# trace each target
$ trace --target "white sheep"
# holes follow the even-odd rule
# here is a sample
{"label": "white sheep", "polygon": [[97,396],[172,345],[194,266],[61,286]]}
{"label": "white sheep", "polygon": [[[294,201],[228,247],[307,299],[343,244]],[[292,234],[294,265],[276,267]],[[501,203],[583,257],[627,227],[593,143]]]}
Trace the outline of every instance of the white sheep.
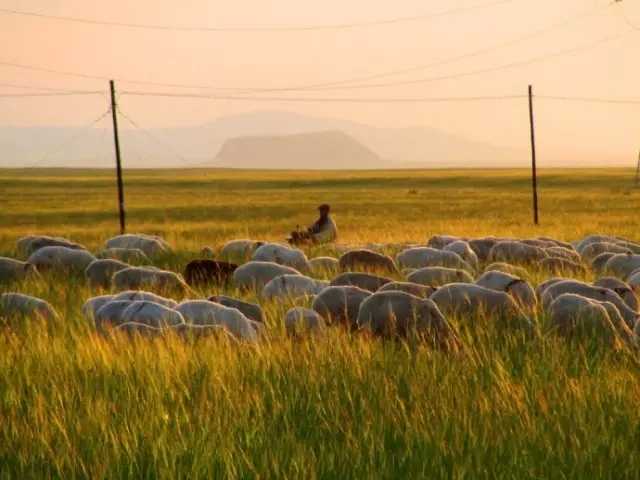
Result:
{"label": "white sheep", "polygon": [[521,308],[528,312],[532,312],[536,310],[537,306],[537,300],[535,292],[529,283],[516,276],[504,272],[494,271],[484,272],[476,281],[475,284],[490,289],[500,291],[510,294]]}
{"label": "white sheep", "polygon": [[76,272],[83,273],[90,263],[96,260],[94,256],[86,250],[76,249],[60,246],[46,246],[37,250],[29,256],[27,262],[34,265],[41,271],[50,269],[54,270]]}
{"label": "white sheep", "polygon": [[302,337],[308,334],[317,335],[324,332],[326,325],[322,316],[315,311],[307,308],[300,307],[296,307],[287,311],[285,315],[284,322],[286,332],[289,337],[296,338]]}
{"label": "white sheep", "polygon": [[220,251],[219,258],[220,260],[231,261],[238,263],[243,263],[250,260],[255,250],[264,244],[264,242],[246,239],[238,239],[236,240],[232,240],[224,244],[224,245]]}
{"label": "white sheep", "polygon": [[618,294],[614,291],[607,288],[593,286],[586,283],[575,280],[565,280],[554,284],[548,287],[542,295],[541,300],[543,306],[547,311],[553,301],[562,294],[569,293],[575,294],[601,302],[610,302],[616,307],[631,330],[634,327],[639,313],[632,311]]}
{"label": "white sheep", "polygon": [[91,288],[102,288],[107,289],[111,287],[112,277],[117,272],[130,267],[131,266],[118,260],[110,259],[99,259],[92,262],[85,270],[85,277],[88,283]]}
{"label": "white sheep", "polygon": [[114,248],[135,249],[139,249],[146,255],[149,257],[168,252],[171,250],[170,245],[159,236],[143,234],[123,234],[112,238],[106,241],[105,246],[108,249]]}
{"label": "white sheep", "polygon": [[355,286],[368,291],[374,292],[384,285],[393,282],[390,278],[383,277],[367,273],[359,272],[345,272],[332,279],[329,285],[332,286]]}
{"label": "white sheep", "polygon": [[322,316],[328,324],[344,325],[353,329],[357,328],[357,318],[360,306],[363,300],[370,296],[372,292],[353,286],[331,286],[326,288],[316,296],[312,305],[312,309]]}
{"label": "white sheep", "polygon": [[21,317],[29,317],[33,319],[42,319],[50,321],[58,318],[58,314],[50,304],[44,300],[20,293],[9,292],[0,295],[0,317],[6,318]]}
{"label": "white sheep", "polygon": [[94,321],[98,310],[108,303],[114,300],[114,295],[103,295],[101,296],[93,297],[87,300],[84,304],[82,308],[82,312],[84,317],[90,321]]}
{"label": "white sheep", "polygon": [[99,252],[96,256],[99,259],[109,259],[118,260],[127,263],[149,264],[151,259],[141,250],[137,248],[108,248]]}
{"label": "white sheep", "polygon": [[29,263],[6,257],[0,257],[0,284],[22,281],[32,278],[38,278],[38,272],[36,267]]}
{"label": "white sheep", "polygon": [[17,250],[21,255],[29,256],[41,248],[51,246],[60,246],[72,249],[86,250],[84,246],[62,237],[54,237],[43,235],[33,235],[21,238],[17,242]]}
{"label": "white sheep", "polygon": [[260,290],[270,281],[274,278],[281,275],[300,275],[300,272],[293,268],[278,264],[274,262],[251,261],[235,269],[233,275],[234,283],[238,288],[245,289],[253,289]]}
{"label": "white sheep", "polygon": [[459,240],[448,244],[441,249],[444,251],[450,251],[457,254],[475,270],[477,270],[479,262],[478,257],[466,241]]}
{"label": "white sheep", "polygon": [[452,283],[439,288],[430,298],[439,308],[446,317],[455,316],[465,320],[493,317],[506,321],[509,325],[531,329],[532,325],[530,321],[517,304],[511,295],[474,284],[460,283]]}
{"label": "white sheep", "polygon": [[162,305],[163,305],[169,308],[175,308],[179,304],[175,301],[158,295],[154,293],[140,290],[127,290],[114,295],[113,300],[116,301],[127,301],[131,302],[136,301],[148,301]]}
{"label": "white sheep", "polygon": [[469,272],[465,270],[441,267],[426,267],[414,271],[407,276],[407,280],[410,282],[428,286],[437,287],[451,283],[473,283],[473,279]]}
{"label": "white sheep", "polygon": [[550,325],[560,334],[566,336],[573,336],[577,334],[587,334],[591,339],[595,336],[602,339],[612,340],[620,335],[625,339],[631,339],[632,333],[614,305],[608,302],[602,302],[576,294],[565,293],[556,297],[549,307]]}
{"label": "white sheep", "polygon": [[536,264],[549,256],[543,248],[518,241],[502,241],[497,243],[491,248],[488,259],[491,262],[503,262],[512,263],[518,265],[525,264]]}
{"label": "white sheep", "polygon": [[143,288],[155,291],[165,292],[170,291],[184,293],[190,291],[182,276],[174,272],[162,270],[154,267],[135,267],[129,266],[113,274],[112,281],[113,288],[117,291],[130,290],[135,290]]}
{"label": "white sheep", "polygon": [[293,268],[301,272],[309,272],[310,268],[308,260],[306,256],[302,250],[279,244],[273,243],[267,243],[257,248],[252,257],[252,261],[272,262]]}
{"label": "white sheep", "polygon": [[420,247],[407,249],[399,253],[396,257],[396,263],[402,268],[420,268],[437,266],[472,271],[474,269],[456,253],[448,251],[439,250],[429,247]]}
{"label": "white sheep", "polygon": [[365,299],[360,306],[357,322],[359,328],[369,331],[377,336],[386,337],[410,337],[417,336],[434,340],[440,345],[454,335],[453,334],[445,318],[434,302],[428,299],[419,298],[404,292],[396,291],[376,293]]}
{"label": "white sheep", "polygon": [[239,340],[254,342],[258,340],[259,327],[257,323],[250,320],[237,309],[231,308],[205,300],[191,300],[180,303],[174,310],[180,313],[186,323],[196,325],[219,325],[223,326]]}
{"label": "white sheep", "polygon": [[633,271],[640,268],[640,255],[636,254],[617,254],[608,259],[604,267],[604,272],[621,279],[627,279]]}
{"label": "white sheep", "polygon": [[262,291],[262,297],[267,300],[279,299],[279,300],[316,295],[324,288],[328,286],[329,282],[317,280],[312,278],[300,275],[283,275],[276,277],[266,284]]}
{"label": "white sheep", "polygon": [[156,303],[147,301],[133,301],[122,313],[122,323],[140,323],[157,328],[164,328],[184,323],[186,323],[180,311],[172,309]]}

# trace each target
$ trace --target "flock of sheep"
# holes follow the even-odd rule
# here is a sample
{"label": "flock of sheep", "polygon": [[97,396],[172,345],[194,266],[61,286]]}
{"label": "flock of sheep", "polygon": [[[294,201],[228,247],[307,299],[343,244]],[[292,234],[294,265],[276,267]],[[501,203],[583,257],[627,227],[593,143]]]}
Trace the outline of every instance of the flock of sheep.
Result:
{"label": "flock of sheep", "polygon": [[[393,258],[380,252],[393,246],[372,244],[369,248],[336,247],[339,257],[308,258],[302,250],[282,244],[233,239],[216,252],[206,247],[201,258],[187,264],[183,275],[151,266],[155,258],[172,250],[161,237],[140,234],[112,237],[96,255],[68,239],[44,236],[28,236],[17,241],[17,256],[24,260],[0,257],[0,284],[18,286],[28,279],[46,282],[51,270],[85,277],[90,289],[106,294],[87,299],[81,312],[101,334],[117,330],[149,337],[171,332],[194,337],[215,335],[246,342],[257,342],[269,335],[262,306],[224,295],[177,302],[168,297],[190,298],[209,287],[255,291],[263,301],[293,305],[283,318],[287,333],[293,337],[317,334],[334,325],[387,338],[418,338],[441,347],[458,343],[451,321],[490,321],[500,328],[531,331],[544,315],[549,320],[544,324],[565,337],[586,331],[592,337],[633,341],[640,332],[638,302],[635,292],[640,286],[640,244],[614,236],[591,235],[571,244],[549,238],[520,239],[488,237],[471,239],[440,235],[432,237],[425,245],[395,245],[399,253]],[[36,317],[48,320],[58,316],[54,308],[44,300],[14,292],[0,295],[0,318]],[[534,287],[527,280],[530,271],[543,272],[550,278]],[[572,278],[593,275],[596,281],[589,283]]]}

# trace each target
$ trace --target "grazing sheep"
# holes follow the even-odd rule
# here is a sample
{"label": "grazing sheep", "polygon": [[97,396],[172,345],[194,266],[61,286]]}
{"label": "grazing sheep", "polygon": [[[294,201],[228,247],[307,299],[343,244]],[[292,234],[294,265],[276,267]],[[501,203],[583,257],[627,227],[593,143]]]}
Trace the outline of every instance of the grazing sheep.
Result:
{"label": "grazing sheep", "polygon": [[168,252],[171,250],[170,246],[160,236],[141,234],[123,234],[112,238],[106,241],[105,246],[108,249],[114,248],[137,249],[141,250],[146,255],[150,257]]}
{"label": "grazing sheep", "polygon": [[536,246],[531,245],[518,241],[503,241],[495,244],[490,251],[488,259],[491,262],[503,262],[512,263],[518,265],[526,265],[535,264],[548,257],[544,249]]}
{"label": "grazing sheep", "polygon": [[539,264],[541,270],[557,274],[568,273],[574,275],[582,275],[586,274],[586,268],[582,265],[567,259],[554,257],[542,259]]}
{"label": "grazing sheep", "polygon": [[215,337],[215,339],[220,340],[230,341],[237,344],[237,340],[224,325],[197,325],[185,323],[172,327],[173,331],[186,340],[197,340],[207,338]]}
{"label": "grazing sheep", "polygon": [[54,308],[47,302],[41,299],[34,297],[18,293],[5,293],[0,295],[0,318],[5,319],[9,319],[15,317],[29,317],[33,319],[41,319],[49,321],[56,319],[58,315]]}
{"label": "grazing sheep", "polygon": [[546,311],[553,301],[562,294],[569,293],[575,294],[601,302],[611,302],[618,310],[631,330],[634,327],[638,316],[638,313],[630,309],[618,294],[614,291],[607,288],[598,287],[574,280],[567,280],[553,284],[548,287],[542,295],[541,300]]}
{"label": "grazing sheep", "polygon": [[479,261],[477,256],[475,252],[470,248],[469,244],[465,241],[455,241],[443,247],[442,251],[449,251],[457,254],[458,255],[475,270],[478,268]]}
{"label": "grazing sheep", "polygon": [[408,281],[414,283],[433,287],[437,287],[451,283],[473,283],[473,278],[467,271],[463,270],[441,267],[427,267],[416,270],[407,276]]}
{"label": "grazing sheep", "polygon": [[109,259],[118,260],[127,263],[150,264],[150,259],[142,250],[135,248],[108,248],[99,252],[96,256],[99,259]]}
{"label": "grazing sheep", "polygon": [[526,311],[531,312],[535,311],[537,307],[537,300],[535,292],[530,284],[518,277],[504,272],[494,271],[484,272],[475,282],[475,284],[492,290],[501,291],[510,294],[516,301],[519,306]]}
{"label": "grazing sheep", "polygon": [[595,242],[597,243],[592,243],[583,248],[581,254],[582,258],[587,262],[591,262],[598,256],[603,253],[613,253],[611,254],[626,253],[630,254],[633,252],[627,248],[616,243],[606,242]]}
{"label": "grazing sheep", "polygon": [[640,268],[640,255],[632,254],[616,254],[609,259],[605,264],[604,271],[609,274],[621,279],[627,279],[634,270]]}
{"label": "grazing sheep", "polygon": [[274,262],[251,261],[237,268],[233,275],[234,281],[237,287],[243,289],[251,289],[260,290],[269,282],[274,278],[281,275],[301,275],[300,272],[293,268],[278,264]]}
{"label": "grazing sheep", "polygon": [[305,297],[318,294],[321,290],[328,286],[328,282],[316,280],[312,278],[295,274],[297,275],[284,275],[276,277],[266,284],[262,291],[262,297],[268,300],[279,299],[277,300],[292,299],[298,297]]}
{"label": "grazing sheep", "polygon": [[128,290],[115,295],[113,299],[115,301],[127,301],[131,302],[136,301],[148,301],[162,305],[163,305],[169,308],[174,308],[178,305],[174,300],[163,297],[151,292],[136,290]]}
{"label": "grazing sheep", "polygon": [[391,282],[384,285],[378,289],[376,293],[378,292],[393,291],[401,291],[412,295],[421,298],[428,298],[436,289],[435,287],[409,282]]}
{"label": "grazing sheep", "polygon": [[94,323],[97,331],[102,334],[106,333],[111,328],[116,327],[124,323],[123,316],[125,310],[134,302],[127,300],[117,300],[115,298],[107,302],[96,310],[93,316]]}
{"label": "grazing sheep", "polygon": [[507,321],[512,325],[529,329],[533,326],[511,295],[474,284],[454,283],[439,288],[430,298],[446,317],[457,316],[461,319],[478,319],[485,316]]}
{"label": "grazing sheep", "polygon": [[84,246],[67,239],[59,237],[41,236],[27,236],[18,240],[17,247],[18,252],[25,256],[29,256],[38,250],[44,247],[55,246],[65,247],[70,249],[81,250],[86,250]]}
{"label": "grazing sheep", "polygon": [[264,324],[265,320],[264,313],[259,305],[222,295],[209,297],[209,301],[220,304],[227,307],[237,309],[252,321]]}
{"label": "grazing sheep", "polygon": [[180,313],[181,315],[188,324],[201,325],[219,325],[223,326],[237,339],[252,342],[258,341],[258,324],[250,320],[237,309],[228,307],[205,300],[192,300],[183,302],[176,307],[175,311]]}
{"label": "grazing sheep", "polygon": [[342,255],[339,261],[339,266],[342,271],[360,271],[369,272],[384,271],[388,273],[397,273],[397,268],[392,258],[388,256],[370,250],[362,249],[350,251]]}
{"label": "grazing sheep", "polygon": [[417,337],[429,339],[440,345],[446,342],[453,334],[446,320],[434,302],[428,299],[422,299],[400,291],[378,292],[364,300],[360,306],[357,322],[359,328],[370,331],[375,335],[387,338],[402,337],[400,338]]}
{"label": "grazing sheep", "polygon": [[85,277],[88,283],[91,288],[100,288],[109,289],[111,286],[112,278],[115,273],[130,267],[131,266],[118,260],[110,259],[100,259],[91,262],[85,271]]}
{"label": "grazing sheep", "polygon": [[309,264],[310,270],[312,274],[317,275],[329,273],[335,273],[340,269],[339,260],[335,258],[331,257],[323,256],[325,257],[317,257],[309,260]]}
{"label": "grazing sheep", "polygon": [[453,252],[438,250],[428,247],[421,247],[417,248],[410,248],[399,253],[396,257],[396,262],[401,268],[406,268],[443,267],[472,271],[472,267],[457,254]]}
{"label": "grazing sheep", "polygon": [[197,286],[216,285],[224,285],[228,284],[238,266],[237,264],[207,259],[200,259],[189,262],[185,268],[184,277],[188,285],[193,287]]}
{"label": "grazing sheep", "polygon": [[357,318],[359,309],[362,302],[371,295],[371,292],[354,286],[332,286],[325,289],[317,295],[312,304],[312,309],[322,316],[328,324],[334,324],[343,325],[353,329],[357,328]]}
{"label": "grazing sheep", "polygon": [[190,290],[184,281],[182,277],[174,272],[162,270],[152,267],[128,267],[115,273],[112,278],[112,283],[113,287],[116,291],[131,290],[138,290],[144,288],[156,291],[165,292],[170,291],[184,293]]}
{"label": "grazing sheep", "polygon": [[485,272],[490,271],[498,271],[507,273],[511,274],[521,278],[525,278],[529,275],[528,271],[524,268],[512,265],[508,263],[500,262],[495,262],[486,266],[484,270]]}
{"label": "grazing sheep", "polygon": [[617,293],[632,311],[638,311],[638,300],[631,286],[628,284],[614,277],[605,277],[597,280],[593,285],[597,287],[607,288]]}
{"label": "grazing sheep", "polygon": [[157,328],[164,328],[180,324],[185,323],[182,313],[178,310],[179,305],[175,310],[153,302],[145,301],[133,301],[122,313],[122,323],[140,323]]}
{"label": "grazing sheep", "polygon": [[323,333],[326,328],[325,320],[314,310],[301,307],[296,307],[287,311],[284,321],[285,329],[288,336],[292,338],[299,338],[309,334],[316,335]]}
{"label": "grazing sheep", "polygon": [[582,255],[586,248],[592,244],[599,243],[606,243],[619,244],[623,239],[618,238],[610,236],[602,235],[590,235],[577,242],[575,247],[576,251]]}
{"label": "grazing sheep", "polygon": [[599,338],[611,341],[620,335],[625,339],[631,338],[632,332],[621,317],[615,306],[608,302],[602,302],[576,294],[565,293],[557,297],[549,306],[550,322],[553,328],[563,336],[570,337],[577,335],[586,335],[590,338]]}
{"label": "grazing sheep", "polygon": [[303,251],[296,248],[292,248],[287,246],[273,243],[268,243],[259,247],[254,253],[252,257],[252,261],[272,262],[289,267],[294,268],[300,272],[310,272],[309,262]]}
{"label": "grazing sheep", "polygon": [[38,278],[38,273],[37,268],[32,264],[5,257],[0,257],[0,284],[4,284],[13,282],[22,281],[31,278]]}
{"label": "grazing sheep", "polygon": [[574,246],[570,243],[558,240],[553,238],[541,236],[536,239],[541,240],[547,242],[551,245],[549,246],[554,246],[561,247],[567,250],[574,251],[576,251],[575,250]]}
{"label": "grazing sheep", "polygon": [[391,279],[370,274],[357,272],[347,272],[338,276],[331,280],[330,286],[355,286],[367,291],[374,292],[384,285],[393,281]]}
{"label": "grazing sheep", "polygon": [[563,247],[558,246],[555,246],[544,249],[550,257],[561,258],[576,263],[581,263],[582,257],[575,250]]}
{"label": "grazing sheep", "polygon": [[82,308],[82,312],[84,317],[93,322],[99,309],[105,305],[113,300],[114,296],[112,295],[103,295],[88,299],[84,304]]}
{"label": "grazing sheep", "polygon": [[29,256],[27,262],[36,266],[39,271],[43,271],[48,269],[52,269],[70,272],[84,272],[90,263],[96,260],[94,256],[85,250],[76,249],[60,246],[46,246],[37,250]]}
{"label": "grazing sheep", "polygon": [[537,298],[540,299],[548,287],[557,283],[568,280],[573,280],[573,279],[562,277],[554,277],[539,284],[535,291]]}
{"label": "grazing sheep", "polygon": [[616,254],[611,252],[607,252],[599,255],[595,257],[591,263],[591,267],[593,271],[599,275],[603,273],[606,265],[607,261]]}
{"label": "grazing sheep", "polygon": [[446,246],[452,243],[459,241],[465,241],[468,239],[455,236],[445,235],[433,235],[428,241],[426,246],[437,249],[442,249]]}
{"label": "grazing sheep", "polygon": [[233,240],[226,243],[222,248],[220,252],[219,257],[224,260],[235,263],[243,263],[251,259],[252,256],[257,249],[265,243],[263,242],[254,240],[242,239],[237,240]]}
{"label": "grazing sheep", "polygon": [[632,290],[635,291],[640,289],[640,269],[637,269],[632,272],[627,279],[627,283]]}
{"label": "grazing sheep", "polygon": [[503,239],[494,237],[486,237],[482,238],[474,239],[468,241],[469,246],[476,254],[480,262],[485,262],[489,259],[490,252],[494,245],[501,241],[505,240],[507,239]]}

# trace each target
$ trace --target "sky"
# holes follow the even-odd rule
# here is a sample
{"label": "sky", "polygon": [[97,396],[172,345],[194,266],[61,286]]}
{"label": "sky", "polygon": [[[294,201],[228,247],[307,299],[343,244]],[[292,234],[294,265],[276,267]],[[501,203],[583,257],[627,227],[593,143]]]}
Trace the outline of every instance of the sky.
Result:
{"label": "sky", "polygon": [[[454,14],[354,28],[298,31],[205,31],[151,30],[78,23],[0,13],[0,61],[116,79],[120,108],[146,128],[197,125],[221,116],[261,110],[281,110],[350,120],[382,127],[426,126],[501,146],[520,148],[529,146],[527,87],[531,83],[537,96],[640,99],[640,0],[625,0],[612,6],[609,0],[395,0],[255,0],[211,1],[114,0],[107,2],[84,0],[3,0],[0,8],[112,22],[231,28],[345,24],[428,15],[458,9]],[[536,136],[543,166],[558,160],[613,162],[635,162],[640,148],[640,104],[593,103],[535,98]],[[0,66],[0,94],[33,92],[13,85],[73,90],[105,91],[102,95],[70,97],[0,98],[0,126],[59,126],[88,124],[107,109],[107,81]],[[235,89],[257,88],[274,89],[331,82],[428,65],[436,62],[445,64],[354,84],[359,88],[260,93],[264,96],[376,99],[393,98],[519,96],[523,98],[470,102],[303,102],[133,96],[125,91],[231,95]],[[166,87],[124,82],[131,79],[149,82],[216,87],[205,89]],[[456,61],[447,60],[485,49],[487,53]],[[376,88],[362,88],[362,84],[396,83]],[[515,63],[514,68],[493,68]]]}

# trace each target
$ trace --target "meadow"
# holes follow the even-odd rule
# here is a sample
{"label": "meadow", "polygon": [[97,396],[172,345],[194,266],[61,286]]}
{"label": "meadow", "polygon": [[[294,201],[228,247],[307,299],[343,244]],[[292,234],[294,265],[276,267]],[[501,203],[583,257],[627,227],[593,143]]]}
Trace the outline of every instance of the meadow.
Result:
{"label": "meadow", "polygon": [[[263,303],[271,337],[256,347],[214,340],[187,342],[171,336],[159,339],[102,338],[80,312],[83,301],[94,295],[81,278],[52,275],[45,280],[0,287],[45,298],[61,313],[61,320],[47,324],[4,324],[0,331],[0,478],[617,478],[640,477],[640,356],[632,347],[606,347],[597,342],[569,342],[545,331],[543,314],[534,339],[504,334],[484,325],[457,325],[464,346],[459,353],[448,353],[413,344],[372,340],[336,329],[312,341],[288,341],[281,322],[287,305]],[[162,234],[176,250],[158,259],[158,266],[179,271],[206,246],[216,248],[232,238],[283,240],[290,230],[313,221],[317,204],[331,203],[343,244],[425,242],[433,234],[522,236],[549,236],[570,242],[591,233],[615,234],[639,240],[636,215],[640,194],[630,169],[552,170],[540,171],[540,226],[532,225],[530,182],[527,170],[457,170],[340,172],[197,170],[125,171],[127,231]],[[21,236],[34,233],[63,235],[98,251],[105,240],[119,232],[114,172],[82,170],[0,170],[0,256],[16,256],[15,241]],[[307,255],[336,254],[330,247],[308,248]],[[528,279],[534,284],[544,279],[537,271]],[[256,302],[256,294],[231,292]],[[217,292],[198,291],[203,297]]]}

